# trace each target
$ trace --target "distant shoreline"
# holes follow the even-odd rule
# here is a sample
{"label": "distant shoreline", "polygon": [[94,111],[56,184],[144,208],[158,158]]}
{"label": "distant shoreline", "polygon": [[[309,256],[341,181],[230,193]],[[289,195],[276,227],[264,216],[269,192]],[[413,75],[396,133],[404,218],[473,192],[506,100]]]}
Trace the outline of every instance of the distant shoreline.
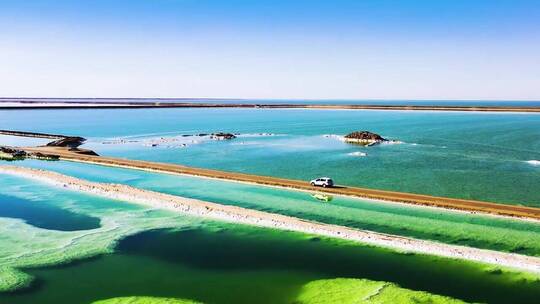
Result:
{"label": "distant shoreline", "polygon": [[311,109],[334,110],[346,109],[349,110],[389,110],[412,111],[455,111],[478,112],[515,112],[540,113],[540,107],[510,106],[470,106],[458,105],[454,106],[444,105],[389,105],[367,104],[320,104],[298,103],[223,103],[224,99],[200,99],[201,102],[189,102],[197,99],[185,99],[187,102],[160,102],[159,99],[139,99],[142,100],[159,100],[150,102],[143,101],[139,102],[131,102],[127,101],[119,102],[113,102],[109,100],[133,100],[131,99],[106,99],[110,101],[100,101],[97,99],[90,102],[86,102],[71,100],[53,99],[57,101],[48,102],[45,100],[22,100],[10,99],[9,101],[5,100],[0,100],[0,110],[37,110],[41,109],[45,110],[56,109],[134,109],[157,108],[234,108],[277,109]]}

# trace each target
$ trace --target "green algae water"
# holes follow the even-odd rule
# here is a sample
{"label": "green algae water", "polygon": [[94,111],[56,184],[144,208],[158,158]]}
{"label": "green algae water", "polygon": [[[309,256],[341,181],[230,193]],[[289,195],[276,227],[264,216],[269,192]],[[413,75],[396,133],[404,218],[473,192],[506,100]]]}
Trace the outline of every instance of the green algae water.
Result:
{"label": "green algae water", "polygon": [[329,202],[322,202],[313,198],[310,193],[201,178],[152,173],[141,171],[67,162],[55,162],[23,161],[21,165],[50,170],[94,181],[101,182],[129,184],[135,187],[223,204],[236,206],[292,216],[315,221],[386,233],[468,246],[531,255],[540,257],[540,223],[531,222],[481,215],[475,215],[439,209],[349,198],[336,196]]}
{"label": "green algae water", "polygon": [[[84,136],[90,140],[85,146],[105,155],[183,164],[193,166],[306,180],[323,175],[332,177],[340,184],[382,189],[533,206],[540,206],[540,192],[535,190],[540,184],[540,167],[536,161],[540,159],[540,115],[519,113],[487,113],[416,111],[287,110],[249,109],[194,109],[90,110],[75,110],[0,111],[0,128]],[[329,135],[344,135],[355,130],[368,130],[405,143],[397,145],[382,145],[366,148],[346,144]],[[180,135],[219,132],[241,133],[237,139],[230,141],[187,141],[185,146],[169,142],[152,147],[150,142],[164,138],[181,139]]]}
{"label": "green algae water", "polygon": [[76,214],[62,209],[53,207],[39,202],[35,202],[5,195],[0,195],[0,217],[21,219],[30,225],[45,229],[65,231],[85,230],[99,228],[99,219],[94,217]]}
{"label": "green algae water", "polygon": [[452,298],[472,302],[505,303],[533,303],[540,295],[540,281],[534,278],[512,273],[487,270],[473,264],[422,256],[399,254],[380,249],[360,246],[351,243],[325,239],[312,238],[299,234],[217,223],[209,223],[202,228],[178,230],[153,230],[130,236],[119,242],[114,253],[77,263],[60,266],[25,270],[38,278],[34,286],[28,289],[9,294],[0,295],[0,302],[13,303],[62,303],[68,298],[70,303],[89,303],[105,299],[138,295],[145,296],[188,299],[203,303],[310,303],[297,301],[302,295],[304,287],[312,282],[342,278],[361,278],[370,282],[392,282],[407,290],[422,290],[432,294],[443,295],[450,298],[440,298],[434,303],[450,303]]}
{"label": "green algae water", "polygon": [[[7,175],[0,175],[0,195],[11,200],[10,204],[1,203],[5,213],[9,213],[10,217],[0,216],[0,291],[16,290],[33,284],[32,276],[20,271],[21,267],[52,265],[67,263],[83,258],[111,252],[116,241],[127,235],[151,229],[176,227],[177,228],[195,224],[199,219],[182,217],[174,214],[117,201],[108,200],[76,192],[61,190],[41,183]],[[27,212],[19,212],[22,205],[28,206]],[[35,204],[41,207],[31,207]]]}
{"label": "green algae water", "polygon": [[[422,255],[398,253],[390,250],[360,245],[356,243],[301,234],[204,220],[61,189],[27,179],[0,175],[0,194],[37,202],[47,203],[80,215],[98,217],[101,222],[100,228],[71,231],[60,231],[34,226],[20,219],[0,217],[0,304],[33,303],[92,303],[98,301],[116,302],[136,296],[152,304],[152,299],[181,299],[185,302],[214,303],[335,303],[336,294],[353,298],[374,294],[382,304],[400,298],[401,303],[421,302],[436,303],[486,302],[491,303],[533,303],[540,295],[540,279],[537,275],[518,272],[486,265]],[[99,172],[102,179],[117,179],[157,182],[146,176],[137,176],[137,171],[116,169],[119,174],[107,175],[97,166],[81,166],[88,176]],[[321,285],[331,289],[327,293],[319,294]],[[52,166],[64,162],[39,162]],[[74,170],[68,165],[63,170]],[[183,184],[173,181],[178,188]]]}

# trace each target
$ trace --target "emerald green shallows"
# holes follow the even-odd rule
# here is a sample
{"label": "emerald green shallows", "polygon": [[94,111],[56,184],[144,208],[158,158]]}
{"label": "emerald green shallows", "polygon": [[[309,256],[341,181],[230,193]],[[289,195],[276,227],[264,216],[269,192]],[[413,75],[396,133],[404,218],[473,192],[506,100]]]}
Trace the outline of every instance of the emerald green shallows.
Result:
{"label": "emerald green shallows", "polygon": [[20,165],[48,169],[98,182],[124,183],[141,188],[219,203],[283,214],[316,221],[387,233],[448,243],[531,255],[540,256],[540,223],[482,215],[475,215],[441,209],[365,200],[335,196],[331,202],[322,202],[312,197],[310,193],[201,178],[151,173],[142,171],[115,168],[66,162],[52,162],[26,161]]}

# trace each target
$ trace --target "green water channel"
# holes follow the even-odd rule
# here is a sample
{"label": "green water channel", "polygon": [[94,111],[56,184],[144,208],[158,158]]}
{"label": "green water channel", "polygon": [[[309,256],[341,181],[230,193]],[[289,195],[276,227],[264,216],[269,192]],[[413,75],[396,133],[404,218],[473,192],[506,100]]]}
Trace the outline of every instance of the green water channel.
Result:
{"label": "green water channel", "polygon": [[[322,280],[332,280],[339,278],[363,279],[369,282],[391,282],[405,289],[399,292],[407,301],[400,303],[411,303],[416,298],[412,290],[423,291],[430,295],[441,295],[470,302],[505,303],[533,303],[540,295],[540,280],[533,276],[507,272],[470,263],[417,255],[407,255],[376,248],[360,246],[352,243],[306,236],[301,234],[216,223],[209,223],[203,227],[194,229],[146,231],[126,238],[119,242],[113,253],[66,265],[24,270],[37,278],[30,288],[11,293],[0,295],[0,303],[86,303],[117,297],[144,296],[188,299],[204,303],[311,303],[298,301],[308,284]],[[422,303],[448,303],[454,301],[448,298],[428,299]],[[339,295],[342,287],[337,286],[334,291]],[[327,295],[330,303],[334,303],[332,296]]]}
{"label": "green water channel", "polygon": [[[499,303],[533,303],[540,295],[540,276],[469,262],[422,255],[406,254],[345,241],[301,234],[204,220],[52,187],[32,180],[0,174],[0,194],[18,199],[22,204],[43,203],[50,207],[42,212],[43,216],[55,209],[100,219],[100,227],[83,230],[50,229],[16,217],[0,217],[0,283],[0,304],[91,303],[97,301],[117,302],[124,298],[159,303],[157,299],[181,299],[203,303],[334,303],[339,299],[341,303],[375,294],[374,303],[413,303],[447,303],[476,302]],[[58,162],[41,163],[68,171],[83,169],[79,177],[107,180],[138,181],[159,184],[174,181],[175,188],[182,188],[176,177],[154,174],[165,179],[152,180],[153,174],[138,176],[142,172]],[[58,217],[58,225],[71,226],[68,216]]]}
{"label": "green water channel", "polygon": [[283,214],[321,222],[435,241],[530,255],[540,256],[540,223],[482,215],[477,215],[439,209],[349,198],[336,196],[329,202],[322,202],[312,197],[311,193],[193,177],[151,173],[142,171],[66,162],[54,162],[26,161],[20,165],[42,168],[99,182],[123,183],[141,188],[223,204],[239,206],[264,211]]}

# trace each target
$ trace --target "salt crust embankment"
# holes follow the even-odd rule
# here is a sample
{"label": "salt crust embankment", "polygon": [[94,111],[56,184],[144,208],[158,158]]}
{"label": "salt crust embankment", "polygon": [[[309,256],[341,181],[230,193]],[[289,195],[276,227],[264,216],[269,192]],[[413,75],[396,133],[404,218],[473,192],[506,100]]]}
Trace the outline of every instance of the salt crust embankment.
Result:
{"label": "salt crust embankment", "polygon": [[[177,164],[156,162],[90,155],[93,151],[87,150],[69,150],[62,147],[26,147],[21,149],[28,153],[41,153],[45,155],[53,155],[63,160],[92,164],[162,173],[186,175],[254,184],[312,192],[316,189],[305,181],[296,180],[234,172],[229,172],[210,169],[190,167]],[[316,191],[334,195],[340,195],[398,203],[403,203],[465,211],[476,213],[476,212],[501,216],[508,216],[523,219],[540,220],[540,208],[487,202],[410,193],[354,187],[347,187],[339,186],[327,188],[318,187]]]}
{"label": "salt crust embankment", "polygon": [[0,173],[15,175],[40,181],[67,189],[85,192],[112,199],[126,201],[162,209],[166,209],[194,216],[220,220],[243,224],[305,233],[348,240],[376,246],[395,249],[399,251],[433,255],[450,258],[462,259],[540,273],[540,258],[509,253],[452,245],[354,229],[341,226],[318,223],[287,216],[242,208],[235,206],[229,206],[140,189],[121,184],[97,183],[45,170],[11,166],[0,166]]}

